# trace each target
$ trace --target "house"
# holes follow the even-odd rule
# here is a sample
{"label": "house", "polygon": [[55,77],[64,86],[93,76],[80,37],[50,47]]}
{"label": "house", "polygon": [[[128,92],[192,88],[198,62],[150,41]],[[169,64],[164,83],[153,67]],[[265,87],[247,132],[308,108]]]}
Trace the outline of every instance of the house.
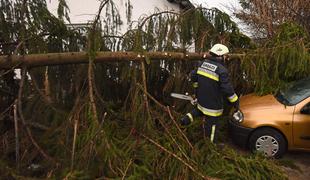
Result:
{"label": "house", "polygon": [[[157,11],[166,11],[164,10],[174,11],[178,12],[184,10],[194,7],[194,5],[188,0],[114,0],[120,15],[123,22],[122,32],[126,32],[128,28],[129,23],[134,21],[138,21],[141,16],[147,16]],[[99,8],[100,2],[97,0],[87,0],[89,1],[81,0],[67,0],[68,7],[70,8],[70,18],[71,22],[70,27],[74,27],[76,28],[80,26],[84,28],[86,23],[93,20],[96,15]],[[48,6],[49,10],[54,14],[57,15],[57,11],[58,1],[49,1]],[[128,22],[126,15],[128,12],[128,5],[131,9],[131,22]]]}
{"label": "house", "polygon": [[168,2],[178,4],[180,7],[180,9],[185,9],[194,8],[195,6],[188,0],[167,0]]}

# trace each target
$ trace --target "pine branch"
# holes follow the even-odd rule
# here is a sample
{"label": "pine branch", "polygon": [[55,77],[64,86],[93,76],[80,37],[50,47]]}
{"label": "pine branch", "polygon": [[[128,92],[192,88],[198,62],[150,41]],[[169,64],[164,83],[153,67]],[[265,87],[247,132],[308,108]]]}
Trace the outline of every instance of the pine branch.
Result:
{"label": "pine branch", "polygon": [[96,104],[94,94],[94,87],[95,85],[93,65],[94,58],[93,56],[95,52],[96,54],[95,43],[95,38],[96,33],[97,25],[99,21],[101,12],[106,4],[110,1],[108,0],[106,0],[100,4],[99,11],[95,19],[91,29],[90,32],[88,39],[89,55],[88,72],[88,76],[89,94],[91,107],[93,116],[96,123],[99,123],[98,117]]}
{"label": "pine branch", "polygon": [[36,148],[43,156],[44,157],[55,165],[57,165],[57,162],[44,151],[36,141],[33,136],[31,131],[29,127],[28,127],[23,114],[22,107],[22,96],[23,90],[26,74],[26,68],[22,68],[22,73],[20,83],[20,87],[19,87],[17,103],[18,113],[22,123],[26,130],[27,134],[30,139],[32,143]]}
{"label": "pine branch", "polygon": [[[144,61],[141,61],[141,71],[143,84],[143,88],[144,92],[147,92],[147,87],[146,72],[145,65]],[[149,106],[148,99],[145,93],[143,93],[144,102],[148,116],[149,120],[151,117],[151,115]]]}
{"label": "pine branch", "polygon": [[162,12],[155,13],[145,18],[141,23],[138,28],[139,29],[141,29],[145,24],[148,20],[156,16],[163,15],[161,14],[166,14],[181,15],[179,13],[172,11],[160,11]]}
{"label": "pine branch", "polygon": [[181,135],[182,133],[182,135],[190,147],[194,150],[195,150],[194,146],[192,145],[187,137],[183,132],[177,123],[172,115],[171,111],[170,110],[169,106],[167,106],[167,110],[170,117],[173,122],[177,128],[180,133]]}
{"label": "pine branch", "polygon": [[18,120],[17,109],[17,100],[15,100],[14,105],[14,120],[15,136],[15,152],[16,168],[18,172],[20,168],[20,153],[19,136]]}
{"label": "pine branch", "polygon": [[164,151],[170,155],[171,155],[182,163],[190,169],[199,176],[204,179],[209,180],[216,180],[216,178],[212,178],[204,175],[188,163],[185,161],[180,157],[174,153],[170,151],[152,139],[141,133],[138,134],[143,137],[150,142],[156,146],[160,149]]}

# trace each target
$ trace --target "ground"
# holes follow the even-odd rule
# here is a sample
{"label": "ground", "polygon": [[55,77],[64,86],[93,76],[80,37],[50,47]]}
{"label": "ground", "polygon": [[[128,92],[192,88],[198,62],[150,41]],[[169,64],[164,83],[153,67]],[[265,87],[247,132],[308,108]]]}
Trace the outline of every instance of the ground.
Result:
{"label": "ground", "polygon": [[282,164],[285,164],[285,162],[292,163],[293,164],[289,165],[291,167],[283,167],[283,169],[287,172],[289,179],[290,180],[309,180],[310,178],[310,153],[304,152],[289,152],[285,154],[283,158],[278,161],[283,162]]}
{"label": "ground", "polygon": [[[280,165],[281,164],[283,169],[286,173],[288,176],[289,180],[310,180],[310,152],[301,152],[295,151],[297,152],[286,152],[286,153],[282,158],[275,160],[278,161]],[[229,140],[226,144],[227,145],[241,153],[244,154],[250,153],[249,151],[236,145]]]}

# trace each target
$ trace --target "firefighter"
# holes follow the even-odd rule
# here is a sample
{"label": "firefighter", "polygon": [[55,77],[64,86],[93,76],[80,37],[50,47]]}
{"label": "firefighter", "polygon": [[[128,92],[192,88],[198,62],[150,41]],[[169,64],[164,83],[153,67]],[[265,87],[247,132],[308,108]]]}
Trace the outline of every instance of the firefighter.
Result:
{"label": "firefighter", "polygon": [[191,72],[191,79],[193,83],[193,87],[195,88],[195,94],[197,99],[197,103],[195,108],[191,112],[186,114],[181,120],[181,125],[187,125],[194,121],[195,117],[204,116],[204,126],[207,137],[209,137],[211,142],[216,142],[217,136],[217,127],[221,116],[223,112],[223,98],[225,98],[237,109],[239,109],[239,100],[237,95],[234,90],[232,85],[229,79],[228,70],[223,66],[224,59],[229,52],[229,49],[224,45],[220,44],[216,44],[210,49],[209,53],[211,56],[204,60],[197,69]]}

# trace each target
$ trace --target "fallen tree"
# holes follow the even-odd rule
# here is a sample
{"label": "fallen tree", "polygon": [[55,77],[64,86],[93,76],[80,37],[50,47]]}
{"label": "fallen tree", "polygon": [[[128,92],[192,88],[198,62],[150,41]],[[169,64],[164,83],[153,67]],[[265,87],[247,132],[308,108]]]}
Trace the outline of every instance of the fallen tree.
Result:
{"label": "fallen tree", "polygon": [[[192,106],[184,102],[173,100],[168,96],[172,92],[191,92],[188,74],[195,66],[196,61],[202,58],[201,52],[206,52],[214,42],[221,42],[228,45],[233,52],[240,52],[236,49],[253,49],[250,39],[240,33],[235,23],[225,14],[215,9],[202,8],[189,10],[183,13],[160,12],[142,19],[138,25],[121,36],[114,34],[120,22],[117,13],[112,16],[114,7],[110,0],[102,1],[99,13],[106,3],[110,4],[109,12],[105,15],[110,17],[101,21],[102,26],[98,26],[100,13],[96,16],[95,21],[84,34],[66,29],[61,18],[57,19],[46,10],[44,0],[19,0],[2,2],[4,9],[0,29],[4,34],[0,40],[1,54],[1,74],[1,105],[0,138],[1,146],[0,173],[6,179],[35,177],[44,179],[48,178],[63,179],[103,179],[107,178],[132,179],[200,179],[208,178],[235,179],[285,179],[286,177],[276,163],[259,155],[241,155],[229,148],[220,149],[206,139],[201,130],[201,121],[195,121],[192,126],[182,130],[176,120]],[[247,75],[250,83],[265,81],[265,79],[251,78],[273,65],[268,71],[274,72],[272,68],[277,65],[259,57],[255,59],[247,59],[245,69],[240,70],[240,64],[230,64],[235,82]],[[15,78],[14,68],[22,68],[21,79]],[[11,16],[13,11],[20,12],[20,16]],[[196,53],[184,53],[193,48]],[[11,47],[9,41],[17,42]],[[15,24],[8,21],[14,19]],[[264,55],[272,54],[266,51]]]}
{"label": "fallen tree", "polygon": [[[0,69],[5,69],[20,68],[23,66],[31,68],[32,67],[48,66],[57,65],[80,64],[84,64],[89,62],[89,56],[87,52],[66,52],[64,53],[54,53],[40,54],[18,55],[12,55],[0,56]],[[201,60],[209,56],[207,53],[191,53],[189,52],[185,53],[177,52],[145,52],[141,53],[137,52],[96,52],[94,63],[100,63],[118,61],[137,61],[137,62],[145,60],[165,60],[188,61],[194,61]],[[236,57],[244,56],[244,54],[235,54],[230,56],[233,58]]]}

